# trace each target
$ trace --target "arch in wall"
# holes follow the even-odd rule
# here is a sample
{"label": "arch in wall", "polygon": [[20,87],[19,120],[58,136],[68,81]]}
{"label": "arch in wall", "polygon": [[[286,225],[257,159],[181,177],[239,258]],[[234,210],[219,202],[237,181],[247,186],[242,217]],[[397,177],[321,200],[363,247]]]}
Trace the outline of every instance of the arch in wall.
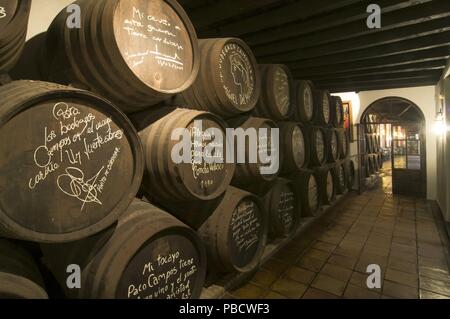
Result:
{"label": "arch in wall", "polygon": [[384,97],[373,102],[366,108],[361,116],[360,121],[361,124],[367,123],[368,116],[372,114],[377,114],[382,118],[381,123],[410,122],[421,122],[425,127],[425,117],[422,111],[419,106],[413,102],[405,98],[396,96],[392,96],[388,97]]}

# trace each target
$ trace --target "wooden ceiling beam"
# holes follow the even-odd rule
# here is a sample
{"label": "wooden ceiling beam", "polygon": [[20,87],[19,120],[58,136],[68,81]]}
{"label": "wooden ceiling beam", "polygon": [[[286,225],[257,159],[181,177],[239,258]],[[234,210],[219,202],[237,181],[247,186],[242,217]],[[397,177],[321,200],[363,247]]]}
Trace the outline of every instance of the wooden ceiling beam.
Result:
{"label": "wooden ceiling beam", "polygon": [[[300,56],[293,55],[290,60],[277,60],[278,63],[289,63],[289,66],[293,69],[326,65],[355,61],[371,59],[379,57],[388,57],[395,54],[416,52],[421,50],[435,48],[443,46],[450,46],[450,31],[446,31],[440,33],[397,42],[354,51],[335,54],[327,56],[315,57],[304,59]],[[260,59],[260,63],[272,63],[276,62],[266,59]]]}
{"label": "wooden ceiling beam", "polygon": [[[360,49],[369,48],[374,46],[396,42],[430,34],[442,32],[450,29],[450,1],[447,2],[448,11],[440,15],[446,15],[446,17],[435,19],[421,19],[421,23],[412,24],[396,28],[383,28],[376,32],[367,33],[365,35],[315,46],[310,45],[310,42],[304,42],[300,39],[293,39],[289,41],[284,41],[267,47],[263,50],[256,48],[252,48],[256,56],[261,59],[278,59],[282,60],[291,58],[293,56],[301,56],[305,58],[316,56],[321,56],[330,54],[350,51]],[[315,35],[317,39],[323,37],[322,33]]]}

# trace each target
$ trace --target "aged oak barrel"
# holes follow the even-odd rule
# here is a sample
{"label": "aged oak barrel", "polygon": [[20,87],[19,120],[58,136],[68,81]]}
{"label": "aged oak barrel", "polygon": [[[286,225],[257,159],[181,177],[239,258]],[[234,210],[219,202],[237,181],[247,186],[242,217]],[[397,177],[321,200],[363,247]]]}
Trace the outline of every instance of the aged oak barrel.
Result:
{"label": "aged oak barrel", "polygon": [[337,161],[338,160],[340,155],[339,142],[339,134],[337,130],[333,129],[328,129],[325,131],[326,137],[326,152],[328,156],[327,159],[329,163],[333,163]]}
{"label": "aged oak barrel", "polygon": [[323,128],[317,127],[309,127],[310,160],[310,166],[315,167],[320,166],[326,162],[327,158],[326,134]]}
{"label": "aged oak barrel", "polygon": [[380,171],[383,167],[383,156],[381,152],[377,154],[378,162]]}
{"label": "aged oak barrel", "polygon": [[45,288],[42,277],[37,265],[28,251],[18,243],[6,240],[7,239],[0,239],[0,299],[47,299],[48,295],[44,289]]}
{"label": "aged oak barrel", "polygon": [[324,205],[329,205],[333,203],[335,199],[336,193],[335,180],[333,176],[332,170],[326,167],[317,169],[315,173],[316,175],[319,193],[320,202]]}
{"label": "aged oak barrel", "polygon": [[188,88],[197,77],[199,66],[199,53],[196,34],[192,24],[182,7],[174,0],[81,0],[74,2],[81,8],[81,28],[67,28],[67,21],[69,14],[64,8],[48,29],[43,70],[47,70],[45,77],[49,81],[80,86],[101,94],[112,101],[128,113],[136,112],[158,103]]}
{"label": "aged oak barrel", "polygon": [[335,181],[336,191],[337,195],[341,195],[346,192],[349,183],[348,180],[348,173],[347,171],[345,162],[341,163],[337,163],[333,170],[333,176]]}
{"label": "aged oak barrel", "polygon": [[313,90],[312,86],[309,81],[302,80],[300,81],[296,81],[294,85],[295,95],[296,93],[295,106],[295,110],[294,114],[296,120],[302,123],[307,124],[313,121],[314,115],[314,97]]}
{"label": "aged oak barrel", "polygon": [[315,121],[317,125],[325,126],[329,126],[331,123],[331,108],[330,95],[328,91],[322,90],[314,90],[314,99]]}
{"label": "aged oak barrel", "polygon": [[374,152],[373,135],[371,134],[366,134],[366,151],[369,155],[370,154]]}
{"label": "aged oak barrel", "polygon": [[356,180],[356,171],[355,162],[351,159],[350,159],[347,164],[347,173],[348,179],[347,177],[348,184],[348,188],[350,191],[352,190]]}
{"label": "aged oak barrel", "polygon": [[294,188],[295,192],[300,195],[301,207],[301,217],[310,217],[316,215],[320,207],[319,194],[317,180],[315,176],[312,171],[306,170],[301,171],[291,175],[290,179]]}
{"label": "aged oak barrel", "polygon": [[339,159],[343,159],[347,158],[350,152],[350,142],[348,134],[346,130],[344,129],[337,129],[338,135],[338,139]]}
{"label": "aged oak barrel", "polygon": [[[225,124],[221,119],[210,113],[199,111],[184,109],[163,108],[154,122],[155,112],[148,112],[146,118],[143,114],[136,125],[139,129],[146,126],[145,122],[153,122],[139,133],[144,149],[146,167],[142,187],[148,198],[158,202],[177,202],[215,199],[224,193],[232,180],[235,168],[234,162],[226,164],[227,151],[226,147]],[[181,138],[186,138],[191,150],[187,159],[174,159],[173,155],[185,154],[181,151],[177,151],[177,145],[182,142]],[[213,128],[222,134],[222,140],[218,140],[211,132]],[[178,129],[186,130],[187,136],[175,134]],[[212,153],[208,151],[210,145],[219,146]]]}
{"label": "aged oak barrel", "polygon": [[[204,247],[200,240],[194,231],[167,213],[147,203],[135,200],[124,214],[120,218],[117,225],[94,236],[80,241],[57,245],[41,245],[44,256],[44,261],[63,287],[68,297],[72,298],[103,299],[175,299],[198,298],[203,287],[206,271],[206,257]],[[69,290],[66,285],[66,267],[70,264],[77,264],[82,268],[81,289]]]}
{"label": "aged oak barrel", "polygon": [[209,218],[198,231],[198,233],[205,244],[208,258],[208,272],[213,273],[244,272],[248,272],[253,270],[258,266],[267,241],[268,224],[266,211],[259,198],[252,194],[233,187],[229,187],[222,202]]}
{"label": "aged oak barrel", "polygon": [[18,81],[7,85],[0,87],[0,98],[2,102],[0,113],[0,230],[1,236],[40,242],[62,242],[80,239],[93,234],[113,224],[121,213],[126,209],[137,192],[141,183],[144,165],[142,149],[137,132],[125,115],[106,100],[89,92],[44,82]]}
{"label": "aged oak barrel", "polygon": [[335,128],[342,128],[344,124],[344,113],[342,99],[338,96],[332,96],[331,99],[331,109],[332,123]]}
{"label": "aged oak barrel", "polygon": [[253,114],[257,117],[268,118],[278,121],[286,120],[291,117],[294,110],[294,101],[295,93],[292,75],[287,66],[275,64],[267,64],[259,66],[262,83],[261,94]]}
{"label": "aged oak barrel", "polygon": [[199,40],[200,53],[201,57],[201,65],[199,74],[193,85],[176,98],[176,103],[184,107],[192,108],[211,112],[225,118],[236,116],[253,110],[259,98],[261,90],[261,81],[258,66],[255,58],[250,48],[241,40],[237,38],[217,38],[213,39],[205,39]]}
{"label": "aged oak barrel", "polygon": [[[235,174],[232,181],[232,185],[241,188],[247,189],[246,186],[253,184],[270,183],[276,179],[280,171],[280,165],[283,161],[279,158],[282,156],[279,147],[279,141],[272,141],[271,135],[274,129],[278,129],[276,123],[267,119],[243,116],[228,120],[228,126],[236,129],[236,133],[240,131],[242,133],[249,132],[256,129],[256,135],[249,133],[249,135],[243,134],[236,134],[234,137],[235,154],[237,164]],[[265,163],[262,160],[265,155],[273,156],[273,161]],[[245,145],[245,150],[239,147],[239,145]],[[264,167],[269,170],[266,173]],[[250,136],[254,139],[252,142]]]}
{"label": "aged oak barrel", "polygon": [[0,3],[0,74],[6,73],[12,69],[17,62],[24,47],[27,30],[29,13],[30,13],[31,4],[31,0],[2,0]]}
{"label": "aged oak barrel", "polygon": [[289,237],[295,233],[299,224],[301,213],[301,203],[299,195],[296,191],[291,181],[282,178],[278,178],[271,189],[263,198],[264,205],[268,211],[269,235],[272,238],[278,238]]}
{"label": "aged oak barrel", "polygon": [[309,145],[308,136],[301,124],[293,122],[279,122],[278,125],[280,129],[280,148],[283,155],[282,168],[282,174],[288,174],[297,171],[307,166],[309,161],[309,153],[310,149]]}

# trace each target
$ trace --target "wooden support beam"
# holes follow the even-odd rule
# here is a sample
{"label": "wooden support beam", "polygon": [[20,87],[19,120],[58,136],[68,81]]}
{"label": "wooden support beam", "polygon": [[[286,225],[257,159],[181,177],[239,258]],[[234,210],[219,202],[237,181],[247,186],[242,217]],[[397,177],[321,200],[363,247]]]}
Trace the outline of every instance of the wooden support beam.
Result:
{"label": "wooden support beam", "polygon": [[[332,35],[336,37],[349,36],[353,34],[358,35],[358,32],[367,32],[367,29],[361,29],[361,21],[364,21],[363,26],[366,26],[365,22],[368,16],[367,11],[367,6],[374,2],[369,0],[365,0],[359,3],[356,3],[341,10],[337,10],[324,14],[312,17],[308,19],[299,19],[293,23],[282,25],[259,32],[251,34],[245,35],[244,38],[249,45],[254,46],[296,37],[313,33],[319,34],[328,29],[334,29],[337,31]],[[377,3],[382,9],[383,17],[392,11],[404,9],[432,1],[430,0],[417,1],[407,0],[378,0]],[[224,28],[216,30],[220,32],[225,32]],[[350,27],[343,29],[340,33],[340,29],[346,26]],[[381,22],[386,25],[386,22]]]}
{"label": "wooden support beam", "polygon": [[294,77],[300,77],[311,80],[317,80],[326,79],[331,77],[336,79],[339,78],[345,78],[364,75],[378,75],[396,73],[400,73],[416,71],[420,71],[441,70],[445,68],[447,62],[447,58],[442,58],[442,59],[406,64],[394,66],[383,67],[372,69],[368,69],[352,71],[345,71],[338,73],[334,72],[330,73],[330,72],[318,75],[293,72]]}
{"label": "wooden support beam", "polygon": [[433,86],[437,84],[437,80],[433,78],[428,79],[421,79],[423,80],[415,79],[405,80],[385,81],[382,83],[366,83],[360,84],[356,83],[349,85],[343,85],[330,87],[317,85],[317,88],[322,89],[327,89],[332,93],[353,92],[357,92],[375,90],[380,90],[411,87],[429,86]]}
{"label": "wooden support beam", "polygon": [[352,72],[366,70],[375,70],[387,67],[405,67],[410,64],[444,59],[448,59],[450,56],[450,46],[444,46],[440,47],[407,53],[398,54],[387,57],[376,58],[364,60],[347,62],[333,65],[326,65],[314,67],[305,66],[304,68],[294,68],[293,65],[289,65],[295,77],[300,78],[307,79],[313,75],[324,75],[332,73],[337,73]]}
{"label": "wooden support beam", "polygon": [[[420,36],[441,32],[450,29],[450,1],[446,2],[448,11],[438,15],[441,16],[446,15],[446,17],[434,19],[428,18],[424,18],[413,21],[421,23],[410,24],[406,26],[401,26],[398,28],[384,27],[378,31],[369,32],[361,36],[349,38],[340,41],[314,46],[309,42],[305,42],[301,39],[292,39],[267,46],[263,48],[252,48],[256,56],[260,58],[270,58],[282,60],[288,58],[294,54],[307,58],[313,56],[318,56],[367,48],[383,44],[387,44]],[[324,36],[317,34],[316,38]]]}
{"label": "wooden support beam", "polygon": [[[209,33],[200,33],[201,36],[213,36],[217,35],[226,36],[235,36],[240,37],[244,35],[264,30],[268,30],[275,27],[314,16],[326,13],[359,3],[362,0],[336,0],[332,1],[328,0],[302,1],[297,0],[276,9],[243,19],[239,19],[236,21],[224,26],[215,29]],[[247,0],[256,2],[259,0]]]}
{"label": "wooden support beam", "polygon": [[450,31],[446,31],[440,33],[397,42],[354,51],[335,54],[327,56],[308,58],[310,59],[304,59],[300,56],[294,54],[287,59],[283,60],[260,59],[260,63],[289,63],[290,67],[294,69],[301,68],[343,63],[347,62],[371,59],[379,57],[388,57],[392,55],[403,53],[407,53],[450,45]]}
{"label": "wooden support beam", "polygon": [[263,9],[267,10],[285,4],[285,1],[275,0],[259,0],[255,1],[229,0],[220,0],[215,5],[203,7],[196,10],[192,10],[190,13],[190,18],[199,32],[209,26],[219,25],[223,21],[234,17],[251,13],[255,11]]}
{"label": "wooden support beam", "polygon": [[395,80],[417,78],[440,78],[442,71],[440,70],[433,70],[424,72],[420,71],[410,72],[395,74],[360,76],[353,77],[344,79],[335,79],[333,78],[315,81],[313,81],[314,84],[323,86],[326,85],[333,86],[337,84],[355,83],[372,82],[381,82],[389,80]]}

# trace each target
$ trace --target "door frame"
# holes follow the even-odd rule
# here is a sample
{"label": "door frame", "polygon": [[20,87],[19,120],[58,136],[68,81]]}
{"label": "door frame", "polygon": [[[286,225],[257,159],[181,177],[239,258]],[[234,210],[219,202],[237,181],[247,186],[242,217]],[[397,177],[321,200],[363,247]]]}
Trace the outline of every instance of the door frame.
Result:
{"label": "door frame", "polygon": [[[396,126],[405,126],[403,127],[412,126],[416,126],[420,127],[420,135],[419,139],[420,143],[420,166],[421,182],[424,182],[421,186],[421,191],[420,198],[426,198],[427,194],[427,180],[426,141],[426,128],[425,124],[422,120],[421,122],[398,122],[386,123],[391,125],[391,136],[393,136],[393,128]],[[394,144],[395,140],[393,138],[391,141],[391,158],[392,180],[392,187],[394,192],[394,171],[397,170],[408,171],[407,165],[405,169],[396,169],[394,163]],[[408,148],[407,144],[408,140],[406,138],[406,166],[408,162],[407,155],[408,157]]]}

